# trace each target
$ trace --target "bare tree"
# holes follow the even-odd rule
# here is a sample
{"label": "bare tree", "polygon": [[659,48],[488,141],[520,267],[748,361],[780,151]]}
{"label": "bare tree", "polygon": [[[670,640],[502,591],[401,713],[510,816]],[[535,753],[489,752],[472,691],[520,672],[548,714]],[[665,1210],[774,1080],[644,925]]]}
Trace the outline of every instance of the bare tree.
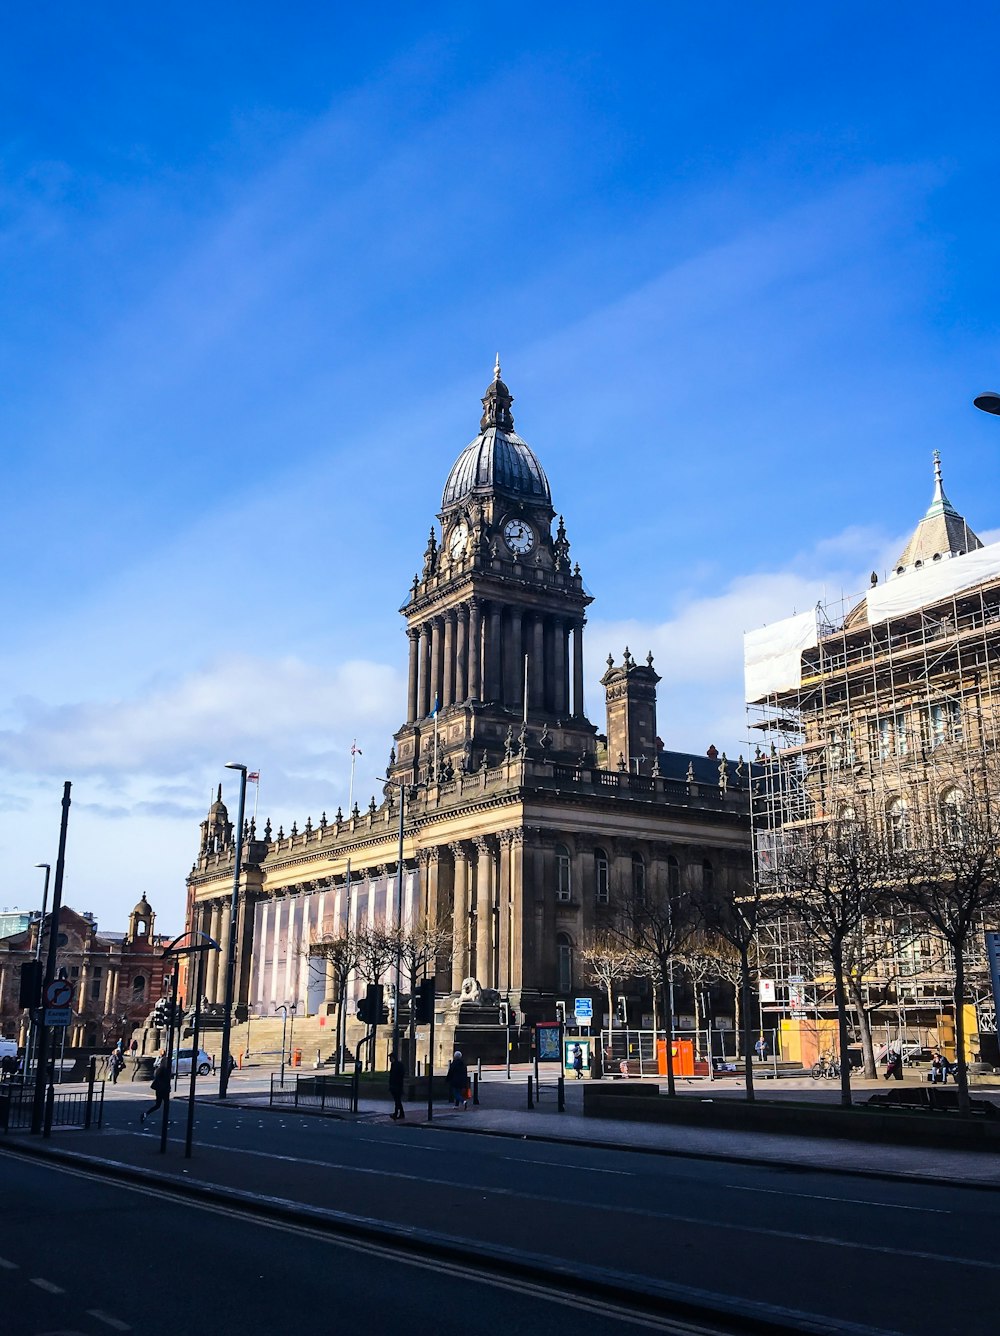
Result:
{"label": "bare tree", "polygon": [[668,1096],[676,1096],[676,1089],[671,1038],[673,1033],[674,1023],[670,984],[673,963],[689,946],[697,930],[698,924],[693,897],[676,882],[669,878],[652,886],[633,886],[623,898],[619,919],[612,929],[620,941],[640,953],[644,953],[654,962],[663,1001],[664,1025],[667,1037],[666,1056]]}
{"label": "bare tree", "polygon": [[614,932],[601,932],[580,950],[580,956],[587,968],[589,980],[599,985],[605,992],[607,1000],[608,1028],[611,1029],[614,1012],[613,990],[615,985],[636,976],[636,954],[634,948]]}
{"label": "bare tree", "polygon": [[795,916],[832,964],[841,1069],[841,1104],[851,1107],[848,1013],[845,956],[864,919],[886,910],[891,866],[886,838],[875,822],[858,816],[853,808],[834,819],[784,832],[777,874],[783,910]]}
{"label": "bare tree", "polygon": [[780,912],[780,900],[772,892],[766,893],[764,887],[757,881],[750,879],[736,885],[732,892],[703,894],[697,896],[697,912],[706,928],[735,953],[738,964],[736,981],[732,979],[731,961],[726,967],[730,972],[723,975],[738,984],[737,1012],[743,1023],[743,1050],[746,1096],[748,1102],[754,1102],[754,1090],[751,992],[754,972],[753,963],[758,935],[762,926]]}
{"label": "bare tree", "polygon": [[965,1061],[965,1036],[966,954],[972,934],[981,924],[984,917],[1000,909],[1000,823],[993,796],[984,781],[966,776],[964,787],[950,786],[938,811],[919,813],[910,831],[909,848],[900,856],[902,901],[921,913],[952,949],[954,956],[953,996],[959,1109],[966,1114],[970,1108],[968,1077]]}
{"label": "bare tree", "polygon": [[[701,1046],[701,1022],[703,1010],[703,989],[718,978],[717,963],[709,941],[698,933],[693,935],[689,946],[677,959],[692,985],[695,1031],[694,1047],[697,1058],[703,1057]],[[711,1062],[710,1045],[707,1060]]]}
{"label": "bare tree", "polygon": [[309,947],[310,958],[322,960],[333,967],[334,1000],[336,1009],[336,1031],[337,1037],[336,1072],[341,1070],[347,988],[350,974],[358,968],[360,960],[360,942],[357,935],[348,929],[336,934],[324,934],[313,939]]}

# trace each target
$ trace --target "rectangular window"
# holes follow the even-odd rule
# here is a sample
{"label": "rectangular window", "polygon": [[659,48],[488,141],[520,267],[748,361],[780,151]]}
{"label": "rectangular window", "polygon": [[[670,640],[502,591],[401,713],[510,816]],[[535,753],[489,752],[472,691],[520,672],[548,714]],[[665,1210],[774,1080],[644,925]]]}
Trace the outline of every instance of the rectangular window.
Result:
{"label": "rectangular window", "polygon": [[952,743],[957,743],[963,741],[963,723],[960,703],[956,700],[948,700],[930,705],[928,713],[928,746],[932,749]]}
{"label": "rectangular window", "polygon": [[841,727],[835,728],[830,733],[828,748],[829,767],[833,770],[853,765],[855,760],[852,732],[850,726],[846,724]]}
{"label": "rectangular window", "polygon": [[101,994],[101,982],[99,979],[95,979],[91,984],[90,995],[92,999],[99,999]]}
{"label": "rectangular window", "polygon": [[908,741],[905,723],[905,716],[902,712],[881,716],[870,723],[870,744],[873,755],[881,760],[908,755]]}
{"label": "rectangular window", "polygon": [[557,900],[561,902],[568,902],[571,898],[571,886],[570,857],[568,851],[560,845],[556,851],[557,873]]}
{"label": "rectangular window", "polygon": [[596,899],[598,903],[605,904],[609,902],[609,870],[608,859],[601,853],[597,853],[595,860],[596,882]]}

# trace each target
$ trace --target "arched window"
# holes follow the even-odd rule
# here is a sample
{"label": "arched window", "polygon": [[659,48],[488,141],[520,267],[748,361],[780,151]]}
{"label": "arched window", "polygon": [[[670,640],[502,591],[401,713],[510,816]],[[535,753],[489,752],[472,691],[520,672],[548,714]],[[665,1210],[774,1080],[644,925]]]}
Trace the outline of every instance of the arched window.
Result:
{"label": "arched window", "polygon": [[565,845],[555,845],[557,900],[563,902],[568,902],[571,898],[571,863],[569,851]]}
{"label": "arched window", "polygon": [[677,858],[673,855],[668,855],[666,860],[667,866],[667,882],[668,894],[672,896],[678,895],[680,891],[680,867]]}
{"label": "arched window", "polygon": [[567,933],[559,933],[557,939],[558,991],[564,994],[570,993],[573,989],[573,947],[572,940]]}
{"label": "arched window", "polygon": [[715,878],[714,869],[710,860],[704,859],[702,862],[702,887],[704,892],[710,892],[714,890]]}
{"label": "arched window", "polygon": [[838,809],[837,818],[841,825],[851,825],[856,823],[856,811],[852,804],[841,804]]}
{"label": "arched window", "polygon": [[941,797],[941,827],[945,842],[952,845],[964,844],[964,793],[956,787],[951,787]]}
{"label": "arched window", "polygon": [[887,830],[889,849],[894,852],[900,852],[906,850],[909,846],[909,837],[907,805],[904,799],[897,797],[890,802],[887,808]]}
{"label": "arched window", "polygon": [[132,997],[133,1003],[142,1000],[145,995],[146,985],[146,978],[140,974],[133,977],[131,985]]}
{"label": "arched window", "polygon": [[631,857],[632,879],[632,891],[636,899],[641,899],[645,896],[646,882],[646,870],[642,855],[635,853]]}
{"label": "arched window", "polygon": [[609,903],[609,862],[607,854],[602,848],[595,848],[594,855],[596,898],[597,903],[604,904]]}

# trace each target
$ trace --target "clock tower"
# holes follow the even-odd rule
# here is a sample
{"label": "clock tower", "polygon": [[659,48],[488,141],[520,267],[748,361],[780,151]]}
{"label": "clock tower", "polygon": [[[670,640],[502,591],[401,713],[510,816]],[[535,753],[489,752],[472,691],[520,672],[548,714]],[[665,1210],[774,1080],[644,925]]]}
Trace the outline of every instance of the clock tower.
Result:
{"label": "clock tower", "polygon": [[413,782],[486,768],[516,754],[542,754],[552,761],[578,764],[592,757],[596,730],[584,715],[583,630],[591,598],[584,590],[579,565],[570,563],[570,546],[561,516],[553,534],[554,511],[547,477],[532,449],[514,430],[511,394],[502,379],[499,358],[484,398],[479,434],[461,453],[447,476],[438,517],[440,532],[432,526],[423,561],[403,609],[409,642],[407,717],[396,738],[392,777]]}

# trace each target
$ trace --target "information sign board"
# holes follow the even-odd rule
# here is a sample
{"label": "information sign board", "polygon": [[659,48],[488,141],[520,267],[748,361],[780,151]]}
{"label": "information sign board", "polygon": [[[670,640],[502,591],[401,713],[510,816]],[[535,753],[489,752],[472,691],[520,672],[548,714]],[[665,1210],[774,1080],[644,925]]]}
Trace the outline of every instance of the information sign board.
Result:
{"label": "information sign board", "polygon": [[560,1050],[560,1025],[556,1023],[536,1023],[537,1051],[538,1062],[559,1062],[561,1057]]}

